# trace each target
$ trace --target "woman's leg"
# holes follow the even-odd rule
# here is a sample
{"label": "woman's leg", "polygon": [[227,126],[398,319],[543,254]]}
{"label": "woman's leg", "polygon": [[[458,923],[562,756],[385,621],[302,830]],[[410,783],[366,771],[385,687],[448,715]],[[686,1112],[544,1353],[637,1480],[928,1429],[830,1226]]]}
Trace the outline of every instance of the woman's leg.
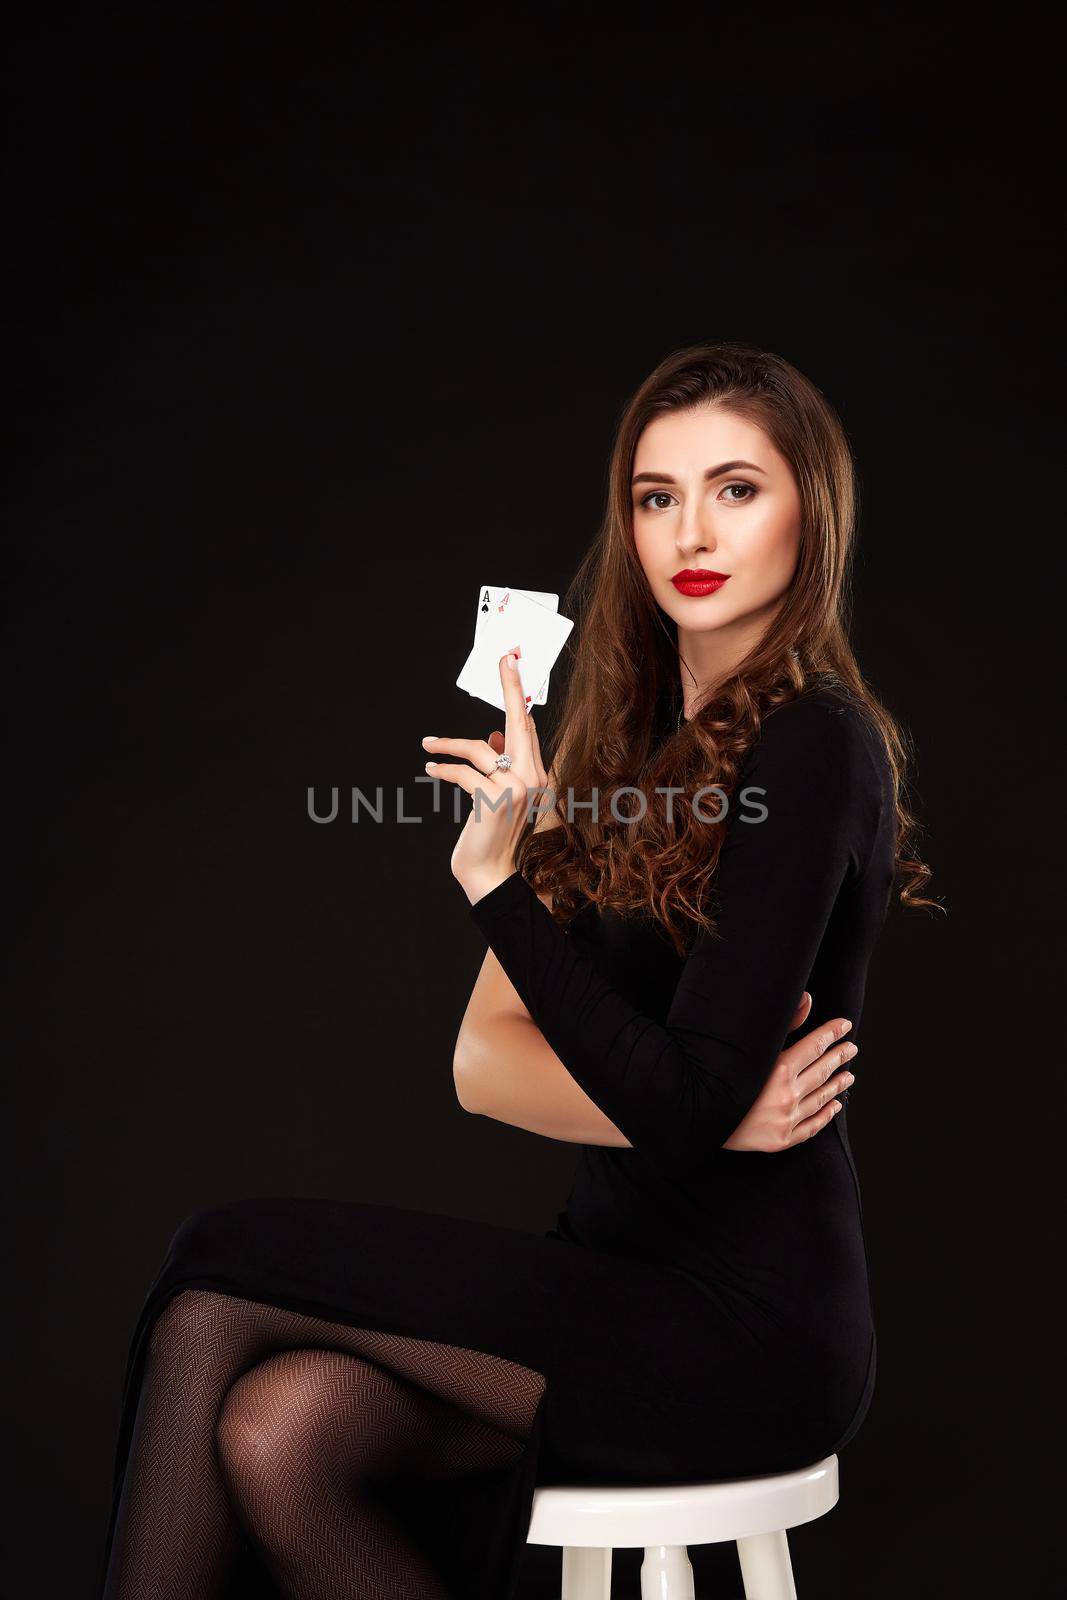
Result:
{"label": "woman's leg", "polygon": [[[259,1403],[274,1385],[284,1390],[290,1413],[301,1381],[308,1385],[307,1404],[321,1439],[328,1428],[319,1415],[326,1388],[334,1387],[336,1427],[326,1469],[354,1477],[367,1469],[367,1431],[353,1426],[356,1391],[368,1392],[367,1361],[444,1403],[436,1411],[397,1386],[377,1388],[378,1442],[409,1461],[422,1450],[428,1463],[464,1460],[469,1471],[493,1429],[518,1442],[526,1437],[544,1388],[544,1375],[501,1358],[456,1346],[349,1326],[211,1290],[190,1289],[172,1296],[152,1326],[104,1590],[104,1600],[210,1600],[219,1593],[240,1539],[240,1523],[229,1494],[232,1481],[251,1507],[262,1502],[263,1484],[249,1457],[250,1440],[270,1432]],[[268,1363],[278,1353],[309,1348],[363,1358],[341,1381],[336,1367],[307,1371]],[[358,1571],[346,1574],[347,1593],[381,1593],[379,1572],[363,1580]],[[481,1425],[483,1433],[458,1433],[448,1406]],[[354,1526],[370,1528],[368,1508],[352,1498]],[[234,1386],[259,1363],[268,1364],[256,1383]],[[225,1474],[217,1434],[228,1397],[223,1435],[227,1452]],[[399,1450],[387,1442],[392,1429],[407,1441]],[[298,1412],[283,1433],[302,1427]],[[287,1461],[300,1453],[289,1437]],[[328,1515],[336,1517],[340,1503],[333,1498]],[[304,1593],[342,1593],[325,1587]],[[386,1537],[379,1521],[375,1537]]]}
{"label": "woman's leg", "polygon": [[505,1465],[521,1455],[522,1443],[360,1358],[327,1350],[285,1351],[250,1369],[228,1392],[219,1418],[218,1441],[224,1476],[233,1502],[285,1593],[299,1600],[349,1600],[358,1593],[387,1600],[448,1600],[449,1591],[374,1502],[366,1481],[377,1475],[449,1476]]}

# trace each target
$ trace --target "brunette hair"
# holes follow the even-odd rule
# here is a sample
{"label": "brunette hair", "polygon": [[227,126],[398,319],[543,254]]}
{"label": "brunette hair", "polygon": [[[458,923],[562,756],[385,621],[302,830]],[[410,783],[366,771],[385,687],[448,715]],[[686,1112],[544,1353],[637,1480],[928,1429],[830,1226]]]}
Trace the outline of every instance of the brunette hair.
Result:
{"label": "brunette hair", "polygon": [[[576,622],[565,657],[566,682],[549,765],[558,826],[535,825],[521,839],[516,864],[535,889],[552,891],[554,917],[564,925],[589,901],[622,913],[643,912],[662,924],[680,955],[696,926],[715,931],[703,901],[721,851],[726,829],[707,826],[687,805],[655,791],[670,786],[688,796],[705,785],[718,785],[731,799],[746,754],[758,737],[764,714],[822,684],[863,708],[882,736],[893,778],[897,823],[895,874],[904,878],[899,899],[907,907],[945,908],[921,893],[931,872],[911,851],[919,828],[906,803],[906,770],[913,753],[910,738],[865,682],[847,638],[847,613],[858,494],[852,455],[839,415],[810,380],[778,355],[731,340],[682,348],[665,357],[622,409],[610,458],[605,515],[572,580],[561,609]],[[631,480],[637,442],[648,423],[663,413],[701,408],[713,403],[757,423],[789,463],[799,488],[803,518],[797,567],[778,613],[757,645],[682,727],[676,627],[655,600],[633,542]],[[644,795],[643,817],[619,797],[620,822],[611,815],[612,796],[624,788]],[[599,816],[577,803],[568,817],[567,793],[578,802],[597,790]],[[714,795],[702,802],[712,816],[722,803]]]}

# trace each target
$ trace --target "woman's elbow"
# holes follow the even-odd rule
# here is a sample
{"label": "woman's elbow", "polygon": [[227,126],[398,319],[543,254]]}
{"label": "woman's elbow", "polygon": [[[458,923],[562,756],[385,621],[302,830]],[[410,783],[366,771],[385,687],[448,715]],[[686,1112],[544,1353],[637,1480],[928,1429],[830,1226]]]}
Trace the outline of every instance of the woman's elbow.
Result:
{"label": "woman's elbow", "polygon": [[453,1054],[453,1079],[457,1099],[462,1109],[468,1112],[477,1113],[479,1109],[476,1097],[476,1074],[474,1068],[474,1055],[469,1038],[461,1028]]}

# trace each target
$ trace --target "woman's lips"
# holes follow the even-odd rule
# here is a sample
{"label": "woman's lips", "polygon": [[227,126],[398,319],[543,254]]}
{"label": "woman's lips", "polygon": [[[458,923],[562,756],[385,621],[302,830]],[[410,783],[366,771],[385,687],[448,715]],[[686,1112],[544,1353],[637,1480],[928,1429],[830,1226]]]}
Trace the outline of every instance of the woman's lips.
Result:
{"label": "woman's lips", "polygon": [[728,580],[729,575],[708,571],[688,569],[675,574],[671,581],[680,593],[697,597],[713,593]]}

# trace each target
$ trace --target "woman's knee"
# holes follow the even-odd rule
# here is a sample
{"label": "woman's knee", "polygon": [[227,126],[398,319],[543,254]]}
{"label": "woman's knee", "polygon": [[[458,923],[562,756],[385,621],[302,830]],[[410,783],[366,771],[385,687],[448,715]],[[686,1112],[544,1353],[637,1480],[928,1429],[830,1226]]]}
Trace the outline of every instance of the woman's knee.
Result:
{"label": "woman's knee", "polygon": [[339,1429],[348,1410],[374,1389],[392,1381],[371,1364],[356,1357],[330,1351],[310,1349],[282,1351],[250,1368],[229,1388],[219,1414],[216,1431],[219,1455],[232,1486],[246,1498],[272,1492],[281,1482],[290,1482],[309,1466],[322,1462],[336,1445]]}

